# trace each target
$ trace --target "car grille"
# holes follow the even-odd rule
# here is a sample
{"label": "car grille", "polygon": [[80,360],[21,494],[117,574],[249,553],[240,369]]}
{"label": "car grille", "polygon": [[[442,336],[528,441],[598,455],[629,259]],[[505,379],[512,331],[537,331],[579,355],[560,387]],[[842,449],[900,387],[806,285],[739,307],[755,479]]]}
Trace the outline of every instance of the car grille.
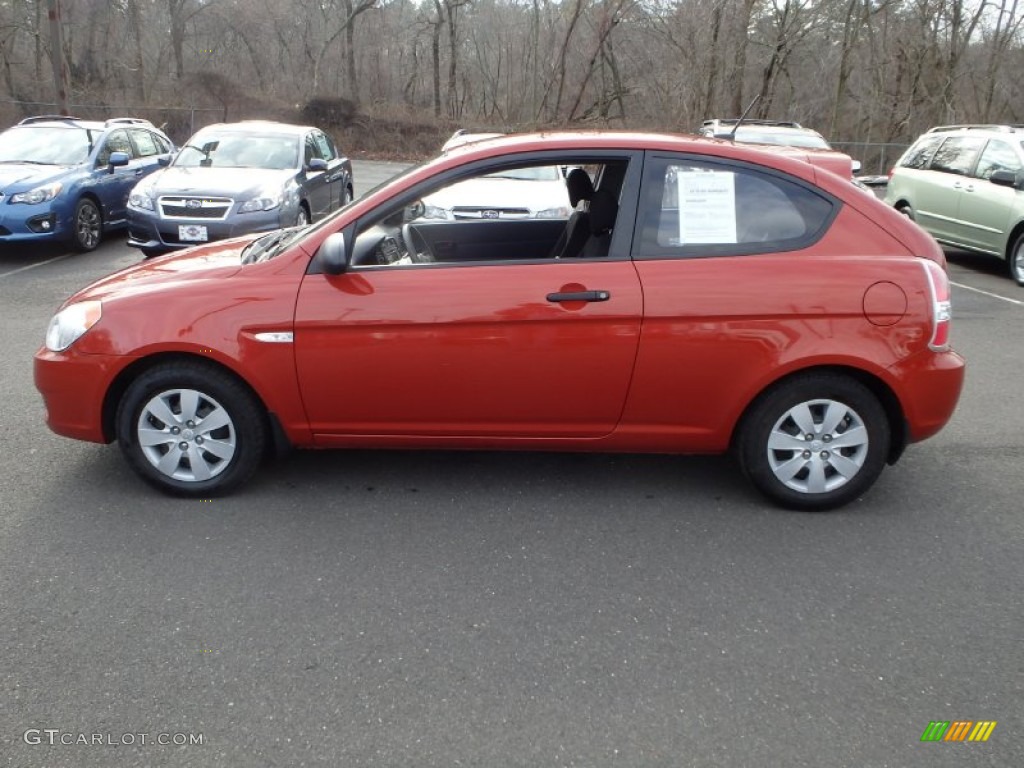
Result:
{"label": "car grille", "polygon": [[166,196],[159,199],[159,205],[163,217],[169,219],[223,219],[227,217],[233,203],[231,198],[205,198],[181,196]]}
{"label": "car grille", "polygon": [[505,219],[521,219],[530,217],[530,212],[528,208],[493,208],[474,206],[457,206],[452,209],[452,214],[455,219],[482,219],[486,220]]}

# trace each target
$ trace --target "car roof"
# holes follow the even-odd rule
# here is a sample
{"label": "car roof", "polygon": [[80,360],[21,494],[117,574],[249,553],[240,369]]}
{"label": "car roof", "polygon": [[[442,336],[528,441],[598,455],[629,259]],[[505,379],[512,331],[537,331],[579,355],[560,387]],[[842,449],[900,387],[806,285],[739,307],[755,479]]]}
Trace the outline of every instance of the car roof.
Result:
{"label": "car roof", "polygon": [[111,118],[103,121],[95,120],[87,120],[72,116],[52,115],[40,115],[25,118],[17,123],[15,127],[49,126],[54,127],[81,128],[101,131],[109,128],[135,126],[160,131],[149,121],[141,118],[125,117]]}
{"label": "car roof", "polygon": [[511,158],[516,154],[551,150],[584,154],[589,151],[613,150],[687,152],[772,166],[818,184],[817,170],[824,169],[840,177],[849,176],[850,156],[831,150],[798,148],[787,146],[732,142],[727,140],[690,134],[631,131],[553,131],[547,132],[503,135],[462,145],[449,152],[444,152],[421,168],[435,168],[437,163],[448,161],[452,164],[465,162],[466,156]]}
{"label": "car roof", "polygon": [[269,132],[300,135],[311,130],[319,130],[313,126],[292,124],[266,120],[245,120],[231,123],[219,123],[206,126],[197,130],[195,134],[204,133],[209,131],[238,132]]}
{"label": "car roof", "polygon": [[1024,133],[1024,125],[1016,124],[955,124],[934,127],[926,131],[924,135],[940,133],[968,133],[973,132],[996,133],[1001,134]]}

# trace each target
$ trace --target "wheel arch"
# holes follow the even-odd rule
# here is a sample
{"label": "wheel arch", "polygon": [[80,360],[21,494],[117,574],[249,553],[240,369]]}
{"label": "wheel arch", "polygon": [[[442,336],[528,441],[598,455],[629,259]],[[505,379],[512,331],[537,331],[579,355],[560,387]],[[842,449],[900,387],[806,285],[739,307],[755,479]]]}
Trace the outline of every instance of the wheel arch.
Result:
{"label": "wheel arch", "polygon": [[836,365],[819,365],[792,371],[766,385],[748,402],[734,425],[730,438],[730,449],[735,450],[743,430],[744,425],[757,403],[771,392],[792,380],[809,374],[828,373],[846,376],[865,386],[877,398],[885,413],[890,427],[890,443],[887,459],[888,464],[894,464],[902,454],[909,441],[909,432],[902,407],[896,394],[884,380],[868,371],[850,366]]}
{"label": "wheel arch", "polygon": [[1024,233],[1024,220],[1022,220],[1017,222],[1009,234],[1006,243],[1003,255],[1004,259],[1009,263],[1012,256],[1011,252],[1014,244],[1019,236]]}
{"label": "wheel arch", "polygon": [[108,444],[116,439],[116,421],[118,406],[129,386],[139,377],[154,367],[173,362],[185,362],[218,370],[226,374],[251,393],[262,408],[266,421],[266,426],[271,439],[269,443],[276,454],[286,453],[291,445],[276,415],[269,409],[265,400],[257,390],[231,367],[209,357],[185,352],[162,352],[138,359],[117,374],[104,395],[101,414],[103,437]]}

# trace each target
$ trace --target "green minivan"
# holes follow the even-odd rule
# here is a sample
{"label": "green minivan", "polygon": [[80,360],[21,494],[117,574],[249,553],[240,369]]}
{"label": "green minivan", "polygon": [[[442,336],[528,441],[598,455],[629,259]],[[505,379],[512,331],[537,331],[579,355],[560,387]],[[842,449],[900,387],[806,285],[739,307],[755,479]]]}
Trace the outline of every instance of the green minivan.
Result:
{"label": "green minivan", "polygon": [[1024,286],[1024,126],[996,125],[953,125],[933,128],[919,138],[903,155],[890,173],[886,202],[918,223],[942,244],[993,255],[1005,260],[1010,275],[1019,285]]}

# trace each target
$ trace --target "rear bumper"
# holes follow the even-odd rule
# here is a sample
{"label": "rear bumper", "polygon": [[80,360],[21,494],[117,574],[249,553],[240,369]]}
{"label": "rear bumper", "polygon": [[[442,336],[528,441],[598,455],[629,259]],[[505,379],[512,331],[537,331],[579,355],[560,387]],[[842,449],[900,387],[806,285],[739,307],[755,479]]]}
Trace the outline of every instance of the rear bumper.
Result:
{"label": "rear bumper", "polygon": [[928,352],[915,355],[889,370],[900,382],[899,396],[907,425],[909,442],[920,442],[938,433],[950,420],[957,406],[962,389],[966,366],[964,359],[954,351],[940,353]]}

